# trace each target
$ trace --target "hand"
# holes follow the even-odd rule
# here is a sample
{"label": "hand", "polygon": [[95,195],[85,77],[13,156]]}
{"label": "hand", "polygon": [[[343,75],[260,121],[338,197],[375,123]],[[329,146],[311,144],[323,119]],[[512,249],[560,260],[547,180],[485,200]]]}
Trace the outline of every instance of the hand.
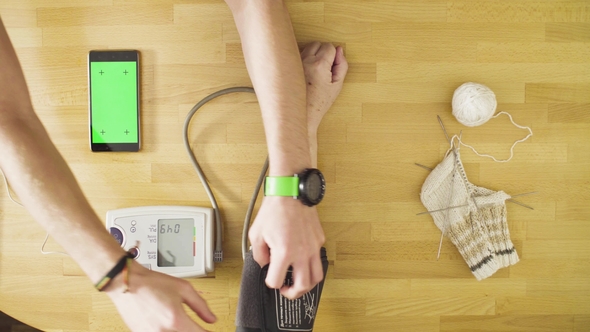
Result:
{"label": "hand", "polygon": [[217,319],[207,306],[206,301],[201,298],[188,281],[145,269],[135,261],[130,269],[129,282],[129,289],[127,293],[123,292],[122,274],[118,275],[108,287],[106,291],[116,306],[121,316],[132,332],[162,332],[166,331],[191,332],[198,332],[205,331],[192,320],[183,309],[183,302],[207,323],[214,323]]}
{"label": "hand", "polygon": [[324,116],[332,105],[342,89],[343,84],[348,68],[348,64],[344,56],[342,47],[335,48],[331,43],[325,43],[315,42],[305,46],[301,54],[306,83],[306,102],[307,116],[308,138],[312,167],[317,167],[317,152],[318,148],[317,137],[318,128]]}
{"label": "hand", "polygon": [[[320,249],[325,240],[324,234],[320,223],[316,208],[305,206],[299,201],[290,197],[284,197],[266,196],[263,201],[257,216],[249,232],[249,236],[252,247],[254,259],[262,266],[270,263],[266,280],[266,284],[269,288],[280,289],[281,294],[290,299],[296,299],[310,290],[323,279],[323,270],[320,255]],[[282,286],[289,266],[293,267],[293,286]]]}
{"label": "hand", "polygon": [[315,134],[323,117],[332,105],[342,89],[343,84],[348,68],[348,64],[344,56],[342,47],[335,48],[332,44],[328,43],[313,42],[313,43],[306,45],[301,54],[306,82],[307,92],[307,115],[308,129],[310,136]]}

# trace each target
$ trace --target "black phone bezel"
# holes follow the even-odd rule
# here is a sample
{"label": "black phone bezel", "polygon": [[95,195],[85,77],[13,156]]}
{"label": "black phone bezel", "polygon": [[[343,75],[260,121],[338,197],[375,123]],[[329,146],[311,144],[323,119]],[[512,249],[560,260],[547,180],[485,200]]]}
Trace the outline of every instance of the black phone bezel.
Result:
{"label": "black phone bezel", "polygon": [[[125,152],[138,152],[141,147],[140,112],[140,78],[139,51],[135,50],[93,50],[89,52],[88,59],[88,97],[89,119],[89,139],[91,151],[96,152],[106,152],[110,151]],[[92,110],[91,95],[92,91],[91,80],[91,74],[90,67],[92,62],[112,62],[115,61],[133,61],[136,63],[137,81],[137,123],[138,143],[94,143],[92,140]]]}

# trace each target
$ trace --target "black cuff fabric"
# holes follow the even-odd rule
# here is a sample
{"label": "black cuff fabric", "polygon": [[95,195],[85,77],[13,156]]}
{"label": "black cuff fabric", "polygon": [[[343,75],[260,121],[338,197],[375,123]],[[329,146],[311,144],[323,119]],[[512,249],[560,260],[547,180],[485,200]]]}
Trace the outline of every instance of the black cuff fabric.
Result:
{"label": "black cuff fabric", "polygon": [[260,332],[262,325],[261,317],[262,307],[260,296],[260,287],[259,278],[261,273],[261,269],[258,263],[254,260],[252,252],[250,251],[246,253],[242,275],[240,291],[235,323],[238,328],[235,332]]}
{"label": "black cuff fabric", "polygon": [[[328,267],[328,262],[325,248],[321,248],[321,258],[324,275],[324,279],[311,290],[298,299],[290,300],[281,295],[278,289],[271,289],[266,286],[265,281],[268,270],[268,265],[261,268],[253,258],[252,252],[248,252],[245,258],[236,318],[237,332],[263,332],[296,331],[312,331],[319,304]],[[290,268],[285,279],[285,284],[292,284],[292,272]]]}

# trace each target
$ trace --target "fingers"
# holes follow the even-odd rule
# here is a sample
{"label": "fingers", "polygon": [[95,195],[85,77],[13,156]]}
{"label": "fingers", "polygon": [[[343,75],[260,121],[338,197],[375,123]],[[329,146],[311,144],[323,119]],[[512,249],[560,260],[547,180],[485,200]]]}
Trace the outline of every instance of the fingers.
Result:
{"label": "fingers", "polygon": [[208,306],[205,300],[201,297],[197,293],[187,281],[186,290],[182,293],[183,301],[203,320],[208,323],[214,323],[217,319],[213,313]]}
{"label": "fingers", "polygon": [[305,46],[305,47],[301,54],[303,59],[314,55],[316,59],[323,59],[330,63],[332,75],[332,83],[342,82],[346,76],[349,66],[344,54],[343,48],[341,46],[335,47],[330,43],[313,42]]}
{"label": "fingers", "polygon": [[315,284],[311,284],[311,278],[309,265],[304,263],[293,267],[293,285],[289,286],[283,286],[281,289],[281,294],[286,297],[290,299],[295,299],[300,297],[311,289]]}
{"label": "fingers", "polygon": [[309,260],[305,260],[300,264],[294,266],[292,274],[293,282],[292,286],[283,286],[281,289],[281,294],[290,299],[295,299],[302,296],[324,279],[322,263],[319,252],[313,255]]}
{"label": "fingers", "polygon": [[270,263],[265,283],[269,288],[278,289],[282,287],[289,264],[282,253],[278,250],[274,251],[272,257],[270,254],[270,250],[266,242],[262,239],[257,239],[253,234],[254,227],[251,231],[250,238],[252,246],[253,259],[262,267]]}
{"label": "fingers", "polygon": [[270,263],[270,250],[267,244],[262,240],[255,240],[251,237],[250,241],[252,245],[252,251],[254,260],[262,267]]}
{"label": "fingers", "polygon": [[304,49],[301,53],[301,57],[304,58],[308,57],[309,56],[315,56],[320,48],[322,44],[320,42],[316,41],[306,45]]}
{"label": "fingers", "polygon": [[185,332],[205,332],[207,331],[202,328],[187,315],[184,312],[182,316],[175,325],[175,330]]}
{"label": "fingers", "polygon": [[317,254],[312,257],[310,264],[311,272],[311,281],[313,285],[315,285],[319,283],[323,280],[324,276],[322,262],[319,254]]}
{"label": "fingers", "polygon": [[283,286],[289,264],[288,260],[282,254],[273,251],[270,260],[271,260],[265,282],[269,288],[278,289]]}
{"label": "fingers", "polygon": [[332,64],[335,58],[336,52],[336,48],[330,43],[322,43],[319,50],[317,51],[316,56],[319,57],[324,58],[331,64]]}
{"label": "fingers", "polygon": [[334,61],[332,68],[332,83],[343,81],[346,75],[348,68],[348,63],[344,55],[343,49],[340,45],[336,50]]}

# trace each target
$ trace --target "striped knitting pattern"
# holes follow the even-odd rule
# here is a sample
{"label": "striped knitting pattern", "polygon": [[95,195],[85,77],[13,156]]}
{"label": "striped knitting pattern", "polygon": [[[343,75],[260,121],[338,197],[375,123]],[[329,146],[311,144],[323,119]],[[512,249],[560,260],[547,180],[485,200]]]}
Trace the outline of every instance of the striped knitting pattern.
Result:
{"label": "striped knitting pattern", "polygon": [[510,196],[502,191],[495,191],[475,185],[469,182],[460,158],[459,150],[452,147],[443,160],[431,173],[424,182],[421,193],[421,200],[428,211],[435,211],[431,215],[436,225],[457,248],[478,281],[493,275],[497,270],[517,263],[519,259],[513,244],[510,239],[505,202]]}

